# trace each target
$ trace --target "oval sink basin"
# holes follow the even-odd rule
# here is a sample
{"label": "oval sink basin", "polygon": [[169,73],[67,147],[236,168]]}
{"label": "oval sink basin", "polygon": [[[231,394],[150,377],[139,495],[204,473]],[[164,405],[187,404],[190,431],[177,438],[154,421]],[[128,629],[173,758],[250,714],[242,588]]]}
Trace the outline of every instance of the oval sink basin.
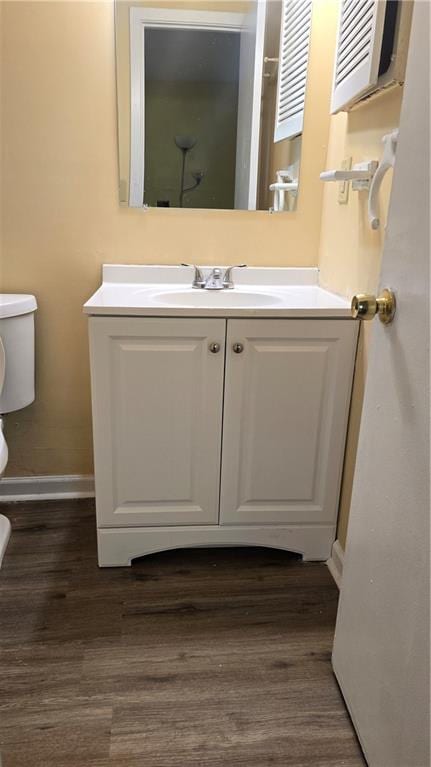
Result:
{"label": "oval sink basin", "polygon": [[203,290],[188,289],[190,290],[160,292],[153,295],[152,299],[159,304],[175,306],[213,308],[224,307],[222,308],[249,307],[276,306],[283,303],[280,297],[270,294],[229,290]]}

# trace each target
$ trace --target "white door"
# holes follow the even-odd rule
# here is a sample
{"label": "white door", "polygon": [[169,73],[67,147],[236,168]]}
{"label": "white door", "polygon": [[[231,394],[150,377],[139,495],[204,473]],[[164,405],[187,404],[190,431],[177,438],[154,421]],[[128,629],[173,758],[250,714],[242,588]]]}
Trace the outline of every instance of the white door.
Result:
{"label": "white door", "polygon": [[225,319],[198,319],[94,318],[90,319],[90,329],[97,513],[99,527],[150,525],[218,524],[220,453],[224,364]]}
{"label": "white door", "polygon": [[220,520],[221,524],[335,524],[357,334],[357,323],[347,320],[252,320],[229,320],[226,345],[226,368]]}
{"label": "white door", "polygon": [[235,209],[256,210],[257,194],[262,85],[266,6],[266,0],[255,0],[249,13],[245,16],[241,33],[238,100],[235,191]]}
{"label": "white door", "polygon": [[334,669],[344,695],[370,767],[428,767],[430,763],[429,746],[429,444],[429,200],[428,3],[415,2],[399,138],[382,267],[381,287],[389,286],[396,292],[398,308],[392,325],[385,327],[375,318],[372,330],[372,343],[361,428],[333,658]]}

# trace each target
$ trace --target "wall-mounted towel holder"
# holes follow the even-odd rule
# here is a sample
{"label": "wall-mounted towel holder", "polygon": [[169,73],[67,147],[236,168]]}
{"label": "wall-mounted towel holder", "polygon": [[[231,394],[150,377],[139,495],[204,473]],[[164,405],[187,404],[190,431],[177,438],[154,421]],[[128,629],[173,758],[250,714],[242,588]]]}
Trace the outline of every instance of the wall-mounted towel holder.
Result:
{"label": "wall-mounted towel holder", "polygon": [[382,139],[384,146],[383,154],[380,163],[376,161],[370,161],[359,163],[354,165],[351,170],[336,170],[326,171],[320,174],[320,179],[325,182],[330,181],[341,182],[345,181],[352,182],[352,189],[356,191],[369,190],[368,201],[368,217],[371,228],[375,230],[379,228],[380,224],[380,220],[378,214],[378,197],[382,181],[385,174],[391,167],[394,167],[398,137],[398,130],[395,130],[390,133],[385,135]]}
{"label": "wall-mounted towel holder", "polygon": [[280,170],[276,172],[277,182],[270,184],[269,189],[274,195],[274,201],[273,206],[270,210],[270,212],[281,212],[285,210],[285,195],[288,191],[294,196],[296,196],[298,192],[298,179],[292,178],[292,169],[288,168],[287,170]]}

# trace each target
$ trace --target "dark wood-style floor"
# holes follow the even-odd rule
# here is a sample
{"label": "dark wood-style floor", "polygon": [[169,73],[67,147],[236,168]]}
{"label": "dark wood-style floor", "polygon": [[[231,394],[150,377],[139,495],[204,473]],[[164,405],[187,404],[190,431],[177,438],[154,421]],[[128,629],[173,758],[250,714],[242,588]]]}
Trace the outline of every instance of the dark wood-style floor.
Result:
{"label": "dark wood-style floor", "polygon": [[338,593],[324,564],[303,564],[297,557],[279,551],[259,549],[208,549],[167,552],[142,559],[131,568],[97,569],[94,506],[91,500],[2,505],[1,511],[11,518],[13,533],[0,575],[1,602],[0,735],[1,767],[310,767],[358,767],[365,764],[331,670],[330,657]]}

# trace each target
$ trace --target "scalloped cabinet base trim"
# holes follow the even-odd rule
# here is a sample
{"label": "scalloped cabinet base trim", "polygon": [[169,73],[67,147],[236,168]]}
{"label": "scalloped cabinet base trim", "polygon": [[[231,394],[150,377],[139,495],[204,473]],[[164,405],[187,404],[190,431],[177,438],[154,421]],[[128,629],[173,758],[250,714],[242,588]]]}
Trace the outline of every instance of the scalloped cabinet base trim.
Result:
{"label": "scalloped cabinet base trim", "polygon": [[335,525],[297,526],[210,526],[158,527],[98,528],[98,561],[100,567],[129,566],[134,558],[162,551],[180,548],[197,547],[250,546],[261,546],[282,549],[301,554],[304,561],[320,561],[328,559],[335,533]]}

